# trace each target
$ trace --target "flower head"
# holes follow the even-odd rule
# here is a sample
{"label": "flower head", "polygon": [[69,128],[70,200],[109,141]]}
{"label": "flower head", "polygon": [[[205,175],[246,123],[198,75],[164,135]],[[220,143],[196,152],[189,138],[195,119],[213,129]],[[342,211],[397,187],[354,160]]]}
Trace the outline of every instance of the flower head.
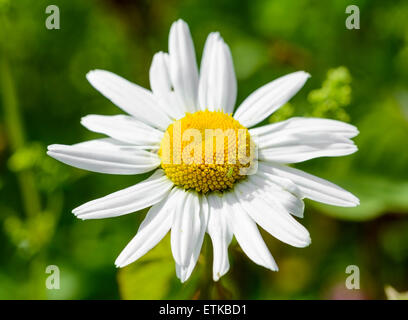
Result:
{"label": "flower head", "polygon": [[88,115],[80,122],[91,131],[107,134],[108,138],[93,140],[73,145],[50,145],[47,153],[62,162],[82,169],[110,174],[138,174],[155,170],[149,178],[138,184],[84,204],[72,211],[80,219],[95,219],[119,216],[151,207],[135,236],[115,261],[120,268],[135,261],[151,249],[171,230],[171,250],[176,263],[176,274],[183,282],[189,278],[197,262],[205,233],[210,235],[214,250],[213,277],[216,281],[229,270],[228,248],[233,236],[250,259],[262,266],[275,271],[278,267],[260,235],[257,224],[278,239],[296,247],[304,247],[310,244],[309,232],[292,216],[303,218],[304,198],[338,206],[356,206],[360,201],[350,193],[329,182],[285,165],[319,157],[348,155],[358,150],[351,139],[359,133],[354,126],[339,121],[314,118],[296,118],[256,128],[252,128],[287,102],[304,84],[310,75],[302,70],[279,78],[258,89],[240,104],[234,114],[237,86],[230,50],[218,33],[212,33],[207,37],[199,74],[196,62],[194,47],[187,24],[179,19],[171,27],[169,39],[169,53],[160,52],[155,55],[150,70],[150,91],[107,71],[95,70],[88,73],[87,78],[93,86],[129,115],[112,116]]}

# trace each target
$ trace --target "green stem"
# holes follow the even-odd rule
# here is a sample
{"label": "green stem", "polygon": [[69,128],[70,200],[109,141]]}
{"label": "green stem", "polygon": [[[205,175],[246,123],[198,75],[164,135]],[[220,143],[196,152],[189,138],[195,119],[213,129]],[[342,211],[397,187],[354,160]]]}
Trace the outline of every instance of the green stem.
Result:
{"label": "green stem", "polygon": [[[4,111],[4,119],[10,146],[13,153],[24,146],[25,142],[24,132],[14,83],[11,71],[8,63],[3,54],[0,58],[0,88],[2,103]],[[27,215],[32,217],[41,211],[40,197],[35,186],[35,181],[32,171],[27,170],[17,173],[17,177],[21,191],[24,208]]]}
{"label": "green stem", "polygon": [[205,238],[203,244],[203,249],[202,247],[204,258],[204,270],[202,278],[200,287],[201,289],[200,299],[211,299],[211,291],[213,283],[212,276],[212,265],[211,252],[212,246],[211,248],[210,242],[208,238]]}

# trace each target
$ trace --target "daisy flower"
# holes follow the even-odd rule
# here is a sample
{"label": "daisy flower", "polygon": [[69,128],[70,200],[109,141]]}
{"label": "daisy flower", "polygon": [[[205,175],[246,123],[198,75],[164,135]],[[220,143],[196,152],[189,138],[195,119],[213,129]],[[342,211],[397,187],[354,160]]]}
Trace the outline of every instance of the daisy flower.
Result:
{"label": "daisy flower", "polygon": [[[171,248],[178,278],[183,282],[189,278],[199,257],[205,233],[210,234],[213,250],[213,278],[215,282],[229,270],[228,248],[234,235],[245,254],[255,263],[276,272],[278,267],[261,236],[258,225],[279,240],[296,247],[305,247],[311,243],[309,232],[293,217],[303,218],[304,198],[336,206],[351,207],[359,204],[359,200],[349,192],[327,181],[286,165],[320,157],[330,157],[348,155],[358,150],[351,139],[359,133],[354,126],[339,121],[315,118],[292,118],[281,122],[253,128],[287,102],[303,86],[310,75],[302,70],[277,79],[256,90],[234,110],[237,92],[237,82],[229,48],[218,33],[211,33],[206,40],[199,74],[193,43],[188,26],[183,20],[177,20],[171,27],[169,37],[169,53],[155,53],[150,70],[150,91],[107,71],[95,70],[87,74],[88,81],[107,98],[129,115],[87,115],[80,122],[89,130],[107,135],[109,137],[70,145],[49,145],[48,155],[71,166],[99,173],[131,175],[154,171],[149,178],[135,185],[81,205],[72,211],[79,219],[95,219],[115,217],[151,207],[134,237],[120,254],[115,263],[117,267],[123,267],[137,260],[151,249],[170,231],[171,235]],[[214,148],[214,142],[221,135],[228,145]],[[209,130],[215,131],[215,135],[207,136]]]}

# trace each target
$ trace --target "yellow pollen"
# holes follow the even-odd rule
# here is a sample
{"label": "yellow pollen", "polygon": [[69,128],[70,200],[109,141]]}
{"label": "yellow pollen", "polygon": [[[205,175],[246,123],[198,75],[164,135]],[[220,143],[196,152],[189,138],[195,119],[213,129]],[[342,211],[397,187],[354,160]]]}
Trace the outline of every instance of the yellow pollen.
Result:
{"label": "yellow pollen", "polygon": [[176,185],[186,189],[194,189],[198,192],[205,193],[212,191],[222,191],[232,188],[234,183],[244,178],[253,158],[253,152],[254,148],[248,130],[230,115],[219,111],[210,111],[206,110],[193,113],[188,113],[181,119],[175,121],[168,127],[160,144],[159,155],[161,159],[161,166],[166,174]]}

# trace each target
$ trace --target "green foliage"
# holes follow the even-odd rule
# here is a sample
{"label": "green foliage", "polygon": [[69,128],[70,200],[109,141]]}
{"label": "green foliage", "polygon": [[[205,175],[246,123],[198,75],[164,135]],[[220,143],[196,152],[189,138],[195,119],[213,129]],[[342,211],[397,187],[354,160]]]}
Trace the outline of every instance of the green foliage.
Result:
{"label": "green foliage", "polygon": [[140,299],[144,300],[155,299],[192,299],[197,288],[201,274],[197,267],[191,279],[186,284],[181,284],[179,280],[175,278],[175,263],[171,253],[170,242],[170,235],[168,235],[153,249],[135,263],[118,271],[118,281],[120,290],[120,294],[123,299]]}
{"label": "green foliage", "polygon": [[237,42],[231,44],[231,49],[233,53],[234,57],[233,57],[236,74],[239,80],[246,79],[255,74],[259,68],[263,66],[267,61],[267,56],[265,50],[266,49],[262,43],[253,39],[244,39],[240,38]]}
{"label": "green foliage", "polygon": [[311,91],[308,96],[308,101],[312,106],[312,110],[309,114],[314,117],[333,118],[344,121],[350,121],[349,117],[344,108],[350,104],[351,100],[351,76],[349,70],[345,67],[339,67],[335,69],[331,69],[327,72],[327,76],[323,83],[321,88]]}
{"label": "green foliage", "polygon": [[[343,291],[346,265],[357,264],[363,271],[361,297],[369,298],[402,297],[399,293],[383,290],[386,284],[405,292],[408,287],[407,269],[408,155],[408,63],[407,2],[400,0],[386,3],[380,0],[360,1],[361,30],[347,30],[344,25],[346,1],[278,0],[234,1],[174,1],[170,3],[150,1],[55,0],[61,11],[61,30],[45,29],[45,9],[50,3],[44,0],[0,0],[0,241],[0,298],[65,299],[144,299],[155,298],[178,299],[202,298],[293,299],[349,297],[350,292]],[[238,105],[254,90],[277,77],[298,70],[305,70],[312,75],[303,89],[287,104],[269,118],[269,122],[281,121],[293,116],[314,116],[348,121],[358,127],[360,134],[355,140],[360,151],[348,157],[316,159],[295,166],[341,185],[360,197],[361,205],[355,208],[337,208],[308,201],[303,222],[311,233],[313,244],[307,249],[291,248],[263,234],[281,270],[275,274],[251,263],[234,241],[230,248],[231,270],[217,284],[211,280],[212,248],[207,236],[196,270],[188,282],[182,285],[176,277],[168,237],[147,255],[128,267],[118,270],[113,265],[114,260],[136,231],[144,213],[99,221],[79,221],[71,213],[73,208],[85,202],[137,183],[145,176],[111,176],[92,174],[65,166],[45,155],[46,146],[52,143],[70,144],[101,136],[87,131],[79,125],[79,118],[87,114],[115,114],[121,111],[87,84],[85,73],[97,68],[113,71],[145,87],[149,87],[148,76],[149,65],[155,52],[167,49],[167,36],[171,21],[184,18],[190,25],[199,58],[207,33],[219,30],[231,48],[239,86]],[[61,267],[61,291],[45,290],[45,266],[55,264]]]}
{"label": "green foliage", "polygon": [[327,206],[322,204],[314,203],[312,204],[323,212],[331,216],[342,219],[356,221],[366,221],[377,217],[388,212],[395,212],[406,213],[408,210],[408,182],[403,180],[399,182],[382,177],[371,175],[363,175],[355,174],[351,176],[336,180],[341,186],[356,193],[360,200],[360,205],[354,208],[346,208]]}
{"label": "green foliage", "polygon": [[394,221],[387,226],[383,228],[380,234],[379,240],[382,248],[387,257],[398,263],[400,263],[408,259],[408,222]]}
{"label": "green foliage", "polygon": [[268,122],[271,123],[273,123],[285,120],[293,116],[294,115],[295,109],[293,105],[289,103],[287,103],[275,112],[268,118]]}
{"label": "green foliage", "polygon": [[170,281],[173,277],[175,272],[174,261],[171,256],[171,252],[168,241],[163,241],[159,245],[143,257],[136,263],[128,267],[119,270],[118,275],[118,282],[122,299],[164,299],[167,295],[170,289]]}
{"label": "green foliage", "polygon": [[10,216],[5,219],[4,224],[4,230],[13,243],[25,257],[29,257],[41,250],[44,246],[48,244],[54,233],[56,220],[56,215],[52,212],[45,212],[35,217],[31,217],[25,220],[23,220],[16,216]]}
{"label": "green foliage", "polygon": [[13,154],[11,156],[8,161],[8,166],[11,171],[16,173],[31,170],[35,175],[39,190],[49,193],[54,191],[68,181],[71,176],[68,168],[60,165],[51,158],[46,155],[46,148],[39,143],[34,142],[19,149]]}
{"label": "green foliage", "polygon": [[335,165],[330,166],[327,171],[326,176],[345,188],[354,192],[361,199],[358,207],[345,209],[314,204],[324,212],[332,216],[349,220],[368,220],[389,212],[395,212],[404,213],[408,212],[408,148],[401,148],[406,142],[408,138],[408,123],[405,118],[400,104],[395,99],[389,99],[373,107],[369,115],[365,116],[358,126],[361,133],[356,139],[356,143],[359,148],[359,152],[350,157],[334,170]]}

